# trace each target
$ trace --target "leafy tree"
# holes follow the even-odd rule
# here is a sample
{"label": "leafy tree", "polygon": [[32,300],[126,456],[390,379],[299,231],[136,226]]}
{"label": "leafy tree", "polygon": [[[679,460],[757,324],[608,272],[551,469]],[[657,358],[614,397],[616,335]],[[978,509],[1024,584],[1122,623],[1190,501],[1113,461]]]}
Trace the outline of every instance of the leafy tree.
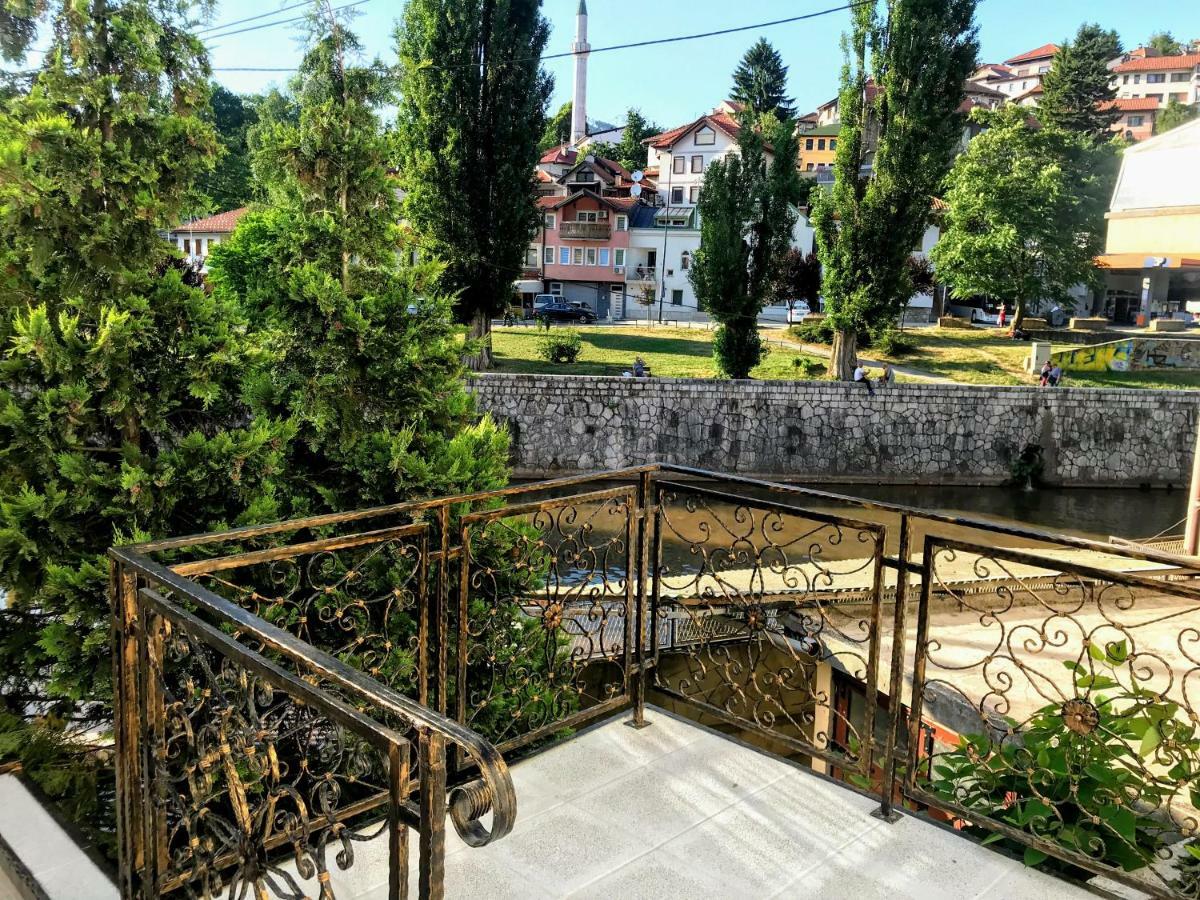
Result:
{"label": "leafy tree", "polygon": [[1156,119],[1154,128],[1155,134],[1160,134],[1193,120],[1200,114],[1200,106],[1193,104],[1183,104],[1172,98]]}
{"label": "leafy tree", "polygon": [[1103,29],[1094,24],[1082,24],[1074,40],[1063,43],[1055,55],[1050,69],[1043,81],[1044,95],[1039,107],[1039,118],[1045,123],[1087,135],[1097,142],[1110,139],[1112,127],[1121,114],[1111,103],[1117,94],[1107,63],[1121,54],[1121,44],[1116,32]]}
{"label": "leafy tree", "polygon": [[964,80],[974,68],[978,48],[973,20],[977,0],[893,0],[883,21],[873,4],[853,9],[853,30],[846,40],[847,60],[843,70],[839,109],[842,121],[834,167],[835,181],[832,193],[814,192],[813,221],[823,272],[826,315],[836,330],[829,375],[846,381],[852,377],[859,331],[876,329],[894,318],[912,295],[906,260],[928,226],[932,202],[961,139],[963,120],[956,111],[962,100]]}
{"label": "leafy tree", "polygon": [[659,126],[648,122],[635,107],[627,111],[626,123],[621,140],[615,144],[589,145],[589,150],[596,155],[617,161],[628,170],[644,169],[647,164],[648,148],[642,141],[660,132]]}
{"label": "leafy tree", "polygon": [[221,151],[217,165],[198,180],[197,189],[211,209],[222,211],[247,206],[254,194],[248,138],[249,131],[258,122],[257,98],[243,97],[214,82],[211,86],[211,121],[217,133]]}
{"label": "leafy tree", "polygon": [[28,95],[11,100],[0,113],[0,138],[7,148],[0,165],[0,583],[21,618],[0,647],[6,695],[51,702],[65,715],[104,720],[112,686],[105,548],[130,539],[194,532],[277,516],[272,481],[288,429],[269,422],[250,422],[239,397],[241,373],[247,364],[243,322],[232,305],[197,288],[198,281],[159,235],[160,227],[177,220],[189,189],[216,154],[215,135],[202,118],[210,89],[203,45],[185,29],[199,5],[175,0],[65,0],[46,9],[50,49]]}
{"label": "leafy tree", "polygon": [[796,299],[805,300],[809,305],[810,309],[814,309],[821,290],[821,274],[820,263],[814,253],[805,254],[795,247],[790,247],[783,254],[774,273],[770,290],[771,299],[777,304]]}
{"label": "leafy tree", "polygon": [[245,216],[230,239],[215,248],[208,264],[216,298],[242,304],[253,321],[266,323],[265,345],[270,366],[248,379],[246,392],[259,419],[286,419],[300,435],[283,463],[289,511],[296,513],[346,509],[428,495],[493,488],[505,480],[507,438],[489,421],[478,424],[462,380],[461,346],[451,319],[451,300],[433,287],[441,269],[435,264],[405,265],[398,251],[404,244],[394,179],[388,172],[390,141],[375,112],[391,98],[391,84],[378,65],[349,65],[359,45],[337,20],[323,19],[290,90],[296,116],[285,108],[282,119],[265,119],[256,136],[255,169],[264,180],[274,204],[270,210]]}
{"label": "leafy tree", "polygon": [[1093,146],[1088,136],[1054,127],[1033,128],[1021,107],[1007,106],[994,111],[972,112],[986,128],[957,160],[948,178],[946,226],[932,254],[938,277],[960,296],[985,295],[1014,305],[1012,328],[1019,328],[1031,304],[1046,299],[1067,303],[1069,288],[1095,278],[1093,257],[1102,250],[1102,233],[1094,224],[1102,219],[1108,198],[1106,167],[1115,159],[1108,145]]}
{"label": "leafy tree", "polygon": [[403,214],[413,228],[422,251],[446,263],[441,285],[457,298],[456,311],[480,349],[470,364],[483,369],[491,365],[490,316],[502,309],[522,268],[527,246],[540,221],[530,174],[538,160],[538,141],[553,80],[540,69],[540,57],[550,32],[537,0],[409,0],[397,36],[400,75],[399,148],[401,184],[406,193]]}
{"label": "leafy tree", "polygon": [[756,115],[773,113],[782,120],[795,118],[795,111],[791,99],[787,95],[787,67],[783,63],[781,56],[767,40],[760,38],[746,53],[734,73],[732,98],[744,104]]}
{"label": "leafy tree", "polygon": [[731,378],[746,379],[764,352],[756,323],[769,291],[776,264],[789,245],[795,221],[800,178],[796,165],[798,146],[793,122],[769,114],[756,121],[746,112],[738,136],[738,151],[710,164],[697,207],[701,223],[701,245],[688,276],[702,305],[721,326],[714,339],[714,353],[720,373]]}
{"label": "leafy tree", "polygon": [[1146,44],[1148,48],[1158,51],[1162,55],[1178,55],[1184,53],[1185,49],[1183,45],[1177,40],[1173,36],[1170,31],[1160,31],[1151,35]]}
{"label": "leafy tree", "polygon": [[543,153],[555,147],[569,144],[571,136],[571,127],[573,108],[573,101],[566,101],[555,114],[547,119],[538,142],[538,152]]}

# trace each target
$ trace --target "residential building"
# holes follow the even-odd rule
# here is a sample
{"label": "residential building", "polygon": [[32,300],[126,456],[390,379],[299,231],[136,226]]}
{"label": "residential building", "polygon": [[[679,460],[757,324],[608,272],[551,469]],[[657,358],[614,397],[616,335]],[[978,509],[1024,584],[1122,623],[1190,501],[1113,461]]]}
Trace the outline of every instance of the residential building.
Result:
{"label": "residential building", "polygon": [[1200,103],[1200,53],[1191,53],[1179,55],[1151,55],[1145,53],[1126,59],[1112,68],[1113,84],[1119,99],[1134,98],[1155,100],[1163,108],[1172,100],[1185,104]]}
{"label": "residential building", "polygon": [[233,232],[238,222],[248,211],[247,206],[196,219],[179,225],[168,232],[168,240],[172,243],[187,257],[203,267],[212,246],[219,244]]}
{"label": "residential building", "polygon": [[637,199],[601,195],[590,188],[573,192],[564,197],[543,197],[539,202],[544,214],[544,227],[539,231],[529,259],[540,262],[540,274],[546,293],[586,304],[601,318],[617,319],[624,316],[626,270],[632,209],[641,205]]}
{"label": "residential building", "polygon": [[839,124],[820,125],[798,134],[799,150],[798,164],[802,173],[812,178],[816,172],[831,169],[836,155],[837,141],[840,128]]}
{"label": "residential building", "polygon": [[978,67],[968,80],[996,91],[1011,99],[1023,97],[1026,102],[1022,105],[1036,105],[1039,94],[1029,92],[1040,86],[1053,61],[1058,45],[1050,43],[1005,60],[1003,64],[984,64]]}
{"label": "residential building", "polygon": [[1141,141],[1153,136],[1155,123],[1160,107],[1159,102],[1153,98],[1140,98],[1126,97],[1116,99],[1110,103],[1104,104],[1105,108],[1119,110],[1119,117],[1112,126],[1112,131],[1122,133],[1130,141]]}
{"label": "residential building", "polygon": [[1200,312],[1200,165],[1200,120],[1196,120],[1126,149],[1107,217],[1106,253],[1096,260],[1105,275],[1106,287],[1102,312],[1119,321],[1188,312]]}

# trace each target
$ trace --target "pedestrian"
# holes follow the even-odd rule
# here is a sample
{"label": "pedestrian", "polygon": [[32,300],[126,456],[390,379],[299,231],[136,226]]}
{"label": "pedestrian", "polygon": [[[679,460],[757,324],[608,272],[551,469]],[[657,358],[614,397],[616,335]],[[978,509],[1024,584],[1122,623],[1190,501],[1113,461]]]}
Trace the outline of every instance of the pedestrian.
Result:
{"label": "pedestrian", "polygon": [[895,380],[895,373],[893,368],[889,362],[885,362],[883,366],[880,382],[882,386],[887,387],[893,384]]}
{"label": "pedestrian", "polygon": [[1063,371],[1059,365],[1056,362],[1048,374],[1048,383],[1050,387],[1058,387],[1063,377]]}
{"label": "pedestrian", "polygon": [[874,395],[874,389],[869,376],[869,370],[859,362],[854,371],[853,380],[864,384],[869,395]]}
{"label": "pedestrian", "polygon": [[1007,317],[1006,305],[1002,303],[998,317],[998,325],[1001,329],[1005,326]]}
{"label": "pedestrian", "polygon": [[1047,360],[1040,371],[1040,387],[1046,387],[1053,367],[1051,361]]}

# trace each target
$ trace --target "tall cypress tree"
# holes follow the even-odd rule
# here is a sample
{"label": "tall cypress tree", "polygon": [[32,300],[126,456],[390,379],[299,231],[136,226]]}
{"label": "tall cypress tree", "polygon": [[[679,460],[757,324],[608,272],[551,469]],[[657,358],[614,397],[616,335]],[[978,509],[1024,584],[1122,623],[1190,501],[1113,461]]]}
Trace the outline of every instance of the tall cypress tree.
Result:
{"label": "tall cypress tree", "polygon": [[974,68],[978,47],[973,19],[977,0],[888,0],[884,19],[873,4],[853,9],[853,29],[846,42],[847,56],[839,99],[841,126],[834,166],[835,182],[831,196],[816,190],[813,214],[827,316],[836,330],[829,374],[844,381],[852,377],[859,331],[881,327],[892,321],[914,293],[908,259],[928,225],[933,197],[950,166],[962,133],[963,118],[956,111],[963,98],[964,80]]}
{"label": "tall cypress tree", "polygon": [[787,79],[788,67],[783,64],[782,57],[767,40],[760,38],[746,53],[734,73],[732,98],[746,105],[756,114],[775,113],[779,119],[790,119],[796,117],[791,98],[787,97]]}
{"label": "tall cypress tree", "polygon": [[388,170],[390,139],[381,127],[376,110],[391,100],[393,83],[381,65],[354,66],[358,41],[324,7],[290,95],[273,104],[254,135],[256,174],[267,188],[272,208],[245,216],[230,239],[213,250],[209,273],[217,297],[243,306],[252,320],[265,325],[262,340],[269,364],[248,380],[246,393],[258,418],[288,420],[299,434],[282,464],[282,487],[291,513],[348,509],[428,495],[496,488],[506,477],[507,438],[489,421],[478,423],[462,379],[461,345],[451,318],[450,299],[433,288],[441,269],[437,264],[407,265],[395,180]]}
{"label": "tall cypress tree", "polygon": [[0,164],[0,564],[0,584],[24,619],[0,650],[6,698],[24,711],[24,701],[43,697],[102,718],[111,692],[106,548],[121,541],[224,527],[277,515],[272,480],[288,430],[266,422],[247,426],[238,383],[247,358],[237,309],[198,288],[158,229],[177,221],[184,198],[216,152],[213,131],[199,116],[208,99],[208,69],[202,44],[185,29],[200,4],[167,0],[64,2],[48,5],[51,45],[29,94],[8,102],[0,116],[0,137],[7,149]]}
{"label": "tall cypress tree", "polygon": [[1086,135],[1095,142],[1111,139],[1111,128],[1121,113],[1110,105],[1116,94],[1107,63],[1121,54],[1121,44],[1116,32],[1103,29],[1097,24],[1082,24],[1074,40],[1063,43],[1055,55],[1050,69],[1043,81],[1044,92],[1038,114],[1043,122],[1070,131]]}
{"label": "tall cypress tree", "polygon": [[457,297],[456,310],[481,350],[472,365],[490,367],[490,320],[512,297],[514,280],[520,276],[527,246],[540,221],[530,174],[535,165],[553,80],[540,69],[540,58],[550,32],[538,0],[408,0],[397,36],[400,71],[399,158],[405,217],[411,224],[423,250],[445,263],[442,285]]}

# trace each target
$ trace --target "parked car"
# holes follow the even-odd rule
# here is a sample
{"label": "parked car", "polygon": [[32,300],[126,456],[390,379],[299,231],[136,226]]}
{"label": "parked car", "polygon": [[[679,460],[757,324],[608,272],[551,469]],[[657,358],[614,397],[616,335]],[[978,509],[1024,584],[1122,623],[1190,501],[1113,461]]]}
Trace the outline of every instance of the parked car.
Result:
{"label": "parked car", "polygon": [[576,322],[584,324],[594,323],[597,319],[595,313],[585,306],[577,306],[568,302],[559,301],[536,309],[535,314],[538,319],[547,322]]}
{"label": "parked car", "polygon": [[787,307],[786,320],[788,324],[797,324],[803,321],[804,317],[810,315],[811,311],[808,303],[803,300],[788,301]]}
{"label": "parked car", "polygon": [[559,302],[561,298],[557,296],[549,294],[539,294],[534,297],[533,306],[535,313],[539,310],[545,307],[553,304]]}

